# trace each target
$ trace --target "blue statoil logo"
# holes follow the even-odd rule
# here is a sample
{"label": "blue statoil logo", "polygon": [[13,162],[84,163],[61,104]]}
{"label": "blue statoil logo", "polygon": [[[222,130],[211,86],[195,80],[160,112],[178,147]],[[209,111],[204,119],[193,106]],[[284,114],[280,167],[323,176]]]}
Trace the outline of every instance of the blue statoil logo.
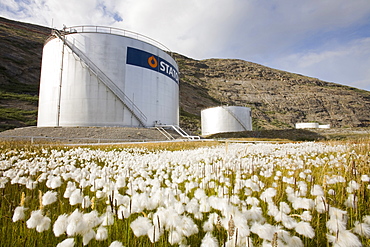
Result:
{"label": "blue statoil logo", "polygon": [[127,50],[127,58],[126,63],[128,64],[137,66],[145,68],[156,71],[165,75],[169,77],[175,81],[177,83],[179,83],[179,77],[178,72],[175,67],[165,60],[155,55],[145,51],[130,47],[128,47]]}

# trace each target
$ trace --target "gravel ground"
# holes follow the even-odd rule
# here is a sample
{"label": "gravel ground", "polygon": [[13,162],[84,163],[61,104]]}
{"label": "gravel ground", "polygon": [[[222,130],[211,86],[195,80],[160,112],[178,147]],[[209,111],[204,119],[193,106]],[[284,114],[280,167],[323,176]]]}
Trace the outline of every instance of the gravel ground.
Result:
{"label": "gravel ground", "polygon": [[[0,132],[0,140],[17,140],[30,141],[36,143],[111,143],[134,142],[163,141],[169,141],[164,135],[154,128],[140,128],[118,127],[24,127]],[[370,128],[346,128],[334,129],[320,129],[300,130],[296,129],[282,130],[251,131],[228,133],[222,133],[211,136],[210,139],[227,138],[275,138],[288,139],[293,141],[306,140],[342,140],[347,139],[370,138]],[[176,139],[182,139],[174,130],[167,130]]]}
{"label": "gravel ground", "polygon": [[[164,141],[169,140],[156,129],[146,128],[111,127],[27,127],[23,128],[19,128],[0,132],[0,140],[29,140],[33,142],[49,142],[72,143],[110,143],[127,142],[160,141]],[[169,131],[174,138],[178,139],[180,137],[173,131]]]}

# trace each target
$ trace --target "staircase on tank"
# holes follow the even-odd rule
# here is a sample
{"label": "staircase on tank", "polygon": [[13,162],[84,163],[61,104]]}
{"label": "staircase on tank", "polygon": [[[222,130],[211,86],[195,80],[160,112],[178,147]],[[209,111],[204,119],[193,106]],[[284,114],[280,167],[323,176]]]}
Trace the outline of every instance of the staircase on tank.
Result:
{"label": "staircase on tank", "polygon": [[177,134],[183,138],[186,138],[190,140],[199,140],[200,138],[200,136],[192,135],[190,135],[185,131],[177,125],[169,125],[161,124],[157,124],[156,123],[155,128],[159,131],[164,135],[165,135],[168,140],[174,140],[175,138],[169,132],[169,130],[173,130]]}
{"label": "staircase on tank", "polygon": [[54,36],[62,40],[63,44],[69,48],[87,67],[97,78],[100,81],[120,100],[133,115],[139,122],[141,126],[146,127],[147,118],[143,112],[138,108],[130,98],[126,96],[124,92],[96,65],[80,50],[73,44],[68,41],[57,29],[53,31]]}

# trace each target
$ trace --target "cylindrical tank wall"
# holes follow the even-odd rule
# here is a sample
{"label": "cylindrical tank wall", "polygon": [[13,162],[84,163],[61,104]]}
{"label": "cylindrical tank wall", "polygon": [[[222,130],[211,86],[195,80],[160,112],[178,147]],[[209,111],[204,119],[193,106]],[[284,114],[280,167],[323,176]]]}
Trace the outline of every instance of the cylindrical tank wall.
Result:
{"label": "cylindrical tank wall", "polygon": [[252,126],[251,109],[247,107],[233,106],[222,106],[220,107],[209,108],[201,111],[201,121],[202,135],[209,135],[218,133],[229,132],[237,132],[241,131],[252,130]]}
{"label": "cylindrical tank wall", "polygon": [[310,122],[308,123],[296,123],[296,129],[300,129],[313,128],[319,128],[319,123]]}
{"label": "cylindrical tank wall", "polygon": [[118,35],[103,33],[72,33],[65,36],[66,42],[84,54],[93,65],[99,68],[100,72],[107,76],[129,100],[131,106],[123,103],[117,95],[110,90],[87,64],[60,39],[55,38],[47,42],[44,47],[43,54],[40,87],[38,122],[38,127],[63,126],[123,126],[138,127],[143,126],[130,109],[134,108],[139,109],[145,116],[145,127],[150,127],[158,123],[173,125],[179,125],[179,100],[178,67],[173,58],[165,52],[153,45],[136,39]]}

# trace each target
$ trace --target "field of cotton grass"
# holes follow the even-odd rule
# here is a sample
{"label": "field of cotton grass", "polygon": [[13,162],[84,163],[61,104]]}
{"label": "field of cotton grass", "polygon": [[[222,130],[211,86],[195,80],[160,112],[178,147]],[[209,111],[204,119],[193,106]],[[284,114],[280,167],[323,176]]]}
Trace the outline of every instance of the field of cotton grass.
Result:
{"label": "field of cotton grass", "polygon": [[370,246],[370,211],[369,207],[370,173],[369,163],[370,141],[356,142],[311,142],[278,144],[266,143],[253,144],[223,143],[172,150],[170,145],[161,148],[133,147],[76,147],[17,145],[13,143],[1,143],[0,170],[0,206],[1,246],[112,246],[249,246]]}

